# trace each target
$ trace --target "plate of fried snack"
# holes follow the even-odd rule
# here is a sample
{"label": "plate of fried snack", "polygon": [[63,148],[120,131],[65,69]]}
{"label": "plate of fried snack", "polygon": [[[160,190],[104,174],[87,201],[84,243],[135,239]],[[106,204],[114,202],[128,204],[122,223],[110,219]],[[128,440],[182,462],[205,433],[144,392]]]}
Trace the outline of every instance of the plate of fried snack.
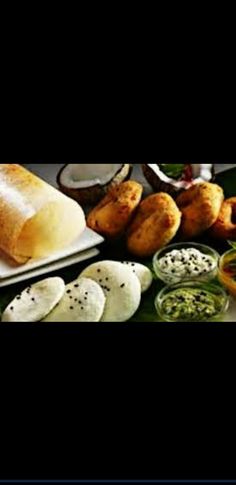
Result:
{"label": "plate of fried snack", "polygon": [[[68,164],[62,167],[57,175],[58,190],[52,187],[19,165],[0,164],[0,247],[2,254],[0,261],[0,279],[8,281],[8,288],[3,289],[1,299],[1,319],[3,323],[25,321],[29,323],[76,322],[178,322],[210,322],[233,321],[236,317],[236,168],[216,175],[214,164],[160,163],[141,164],[139,168],[142,177],[137,175],[132,164]],[[87,257],[74,260],[74,256],[95,248],[102,243],[100,250]],[[21,275],[25,277],[11,282],[11,278]],[[93,256],[95,260],[91,263],[85,260]],[[65,260],[68,264],[54,265]],[[33,272],[41,267],[41,273]]]}

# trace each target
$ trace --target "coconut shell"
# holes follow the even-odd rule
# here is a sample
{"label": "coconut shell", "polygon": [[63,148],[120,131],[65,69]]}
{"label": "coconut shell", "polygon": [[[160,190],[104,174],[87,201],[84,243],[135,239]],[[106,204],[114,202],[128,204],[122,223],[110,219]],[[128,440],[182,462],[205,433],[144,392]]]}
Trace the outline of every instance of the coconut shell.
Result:
{"label": "coconut shell", "polygon": [[126,181],[130,178],[133,168],[131,164],[124,164],[122,169],[115,176],[109,183],[103,186],[98,184],[91,187],[80,189],[75,189],[64,186],[61,182],[61,176],[67,164],[62,167],[57,177],[57,182],[60,189],[63,193],[75,200],[80,204],[84,206],[93,206],[97,204],[107,193],[110,189],[112,187]]}
{"label": "coconut shell", "polygon": [[[153,170],[146,164],[142,164],[142,168],[144,176],[155,192],[165,192],[169,194],[174,198],[181,193],[184,189],[180,189],[171,184],[164,182],[160,179],[157,174],[154,174]],[[215,176],[214,163],[212,166],[212,181],[214,180]]]}

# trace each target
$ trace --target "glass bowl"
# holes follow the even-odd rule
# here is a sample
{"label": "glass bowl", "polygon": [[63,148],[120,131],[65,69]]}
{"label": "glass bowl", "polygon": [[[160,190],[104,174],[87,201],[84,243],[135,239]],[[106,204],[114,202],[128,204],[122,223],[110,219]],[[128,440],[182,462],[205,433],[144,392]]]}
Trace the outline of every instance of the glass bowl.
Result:
{"label": "glass bowl", "polygon": [[[156,309],[159,315],[164,321],[177,323],[180,322],[197,322],[220,321],[219,318],[223,316],[223,314],[227,312],[229,305],[229,295],[222,287],[215,284],[192,281],[192,280],[173,285],[167,286],[156,296],[155,305]],[[198,290],[199,303],[196,303],[194,313],[186,297],[186,292],[190,290]],[[213,302],[216,310],[213,314],[207,314],[204,301],[207,296],[207,301]],[[180,300],[179,310],[176,304],[178,292],[176,293],[178,290],[185,290],[185,297]],[[170,298],[172,294],[173,302],[170,303]],[[201,292],[203,296],[199,296]],[[210,312],[209,308],[207,311]]]}
{"label": "glass bowl", "polygon": [[[219,264],[220,256],[217,251],[210,247],[203,244],[191,242],[185,243],[178,243],[170,245],[162,249],[156,253],[153,259],[153,266],[156,276],[161,280],[168,285],[176,284],[183,281],[187,281],[191,280],[198,281],[210,281],[217,277]],[[215,265],[213,269],[204,274],[200,275],[191,275],[187,274],[185,275],[177,273],[173,274],[168,270],[165,271],[161,268],[160,263],[161,259],[167,254],[175,250],[190,249],[190,248],[199,250],[203,254],[211,257],[215,260]]]}
{"label": "glass bowl", "polygon": [[236,297],[236,249],[232,249],[224,253],[220,259],[219,266],[219,280],[224,287],[226,287],[229,292],[235,297]]}

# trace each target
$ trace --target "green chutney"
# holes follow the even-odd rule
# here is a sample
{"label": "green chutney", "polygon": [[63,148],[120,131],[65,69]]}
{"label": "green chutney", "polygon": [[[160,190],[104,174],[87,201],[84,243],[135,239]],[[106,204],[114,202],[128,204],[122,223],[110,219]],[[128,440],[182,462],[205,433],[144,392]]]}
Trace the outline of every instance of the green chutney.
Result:
{"label": "green chutney", "polygon": [[166,296],[162,304],[162,311],[165,315],[173,320],[199,321],[213,318],[218,315],[221,308],[221,297],[214,295],[207,291],[199,289],[189,288],[180,288],[173,291]]}

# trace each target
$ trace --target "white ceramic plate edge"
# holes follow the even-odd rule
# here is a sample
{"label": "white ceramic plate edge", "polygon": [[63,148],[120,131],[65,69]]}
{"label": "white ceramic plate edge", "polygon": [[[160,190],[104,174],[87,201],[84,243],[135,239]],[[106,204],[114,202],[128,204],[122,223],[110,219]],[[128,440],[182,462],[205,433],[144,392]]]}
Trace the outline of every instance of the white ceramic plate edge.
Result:
{"label": "white ceramic plate edge", "polygon": [[[12,267],[10,265],[8,266],[7,262],[0,259],[0,282],[6,279],[17,276],[22,274],[45,266],[55,262],[58,262],[66,258],[85,251],[97,246],[104,242],[104,238],[95,232],[88,228],[86,228],[83,235],[69,247],[46,258],[39,260],[31,261],[22,266]],[[2,268],[1,265],[1,260],[2,262]]]}
{"label": "white ceramic plate edge", "polygon": [[97,256],[101,253],[97,248],[93,248],[88,250],[59,261],[53,263],[19,275],[4,279],[5,280],[0,280],[0,288],[7,287],[36,277],[45,275],[52,272],[65,268],[92,258]]}

